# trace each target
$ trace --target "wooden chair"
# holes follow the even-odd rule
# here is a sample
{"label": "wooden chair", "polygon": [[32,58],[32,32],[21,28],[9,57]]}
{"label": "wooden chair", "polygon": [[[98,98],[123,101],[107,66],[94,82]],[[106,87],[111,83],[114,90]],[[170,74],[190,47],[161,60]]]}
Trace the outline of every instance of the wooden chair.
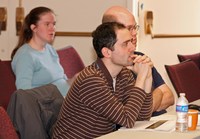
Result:
{"label": "wooden chair", "polygon": [[195,65],[196,63],[200,70],[200,53],[196,53],[194,54],[186,55],[178,54],[177,56],[180,62],[182,62],[186,60],[190,59],[195,62]]}
{"label": "wooden chair", "polygon": [[5,110],[6,108],[7,110],[7,106],[9,102],[10,98],[12,94],[16,90],[15,81],[15,76],[12,70],[11,66],[11,62],[10,60],[4,61],[0,60],[0,106],[3,106]]}
{"label": "wooden chair", "polygon": [[191,60],[187,60],[185,61],[177,64],[171,65],[165,65],[165,68],[175,90],[178,96],[179,96],[179,93],[186,93],[186,96],[189,102],[196,101],[194,100],[200,99],[200,71],[195,63]]}
{"label": "wooden chair", "polygon": [[17,134],[11,121],[10,118],[5,110],[1,105],[0,107],[0,139],[19,139]]}
{"label": "wooden chair", "polygon": [[58,54],[60,59],[60,63],[62,66],[64,70],[64,71],[68,78],[71,78],[77,73],[84,69],[85,66],[81,58],[78,53],[74,48],[75,47],[69,46],[67,46],[63,48],[58,50],[57,51]]}

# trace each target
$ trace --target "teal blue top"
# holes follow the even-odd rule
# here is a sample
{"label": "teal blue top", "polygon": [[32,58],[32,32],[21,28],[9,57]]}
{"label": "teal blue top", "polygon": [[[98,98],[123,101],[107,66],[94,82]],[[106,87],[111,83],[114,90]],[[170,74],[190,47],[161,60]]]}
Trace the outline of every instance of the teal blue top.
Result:
{"label": "teal blue top", "polygon": [[46,44],[44,51],[37,51],[29,46],[28,44],[24,44],[23,46],[19,48],[14,57],[11,64],[12,64],[12,68],[16,76],[16,85],[17,89],[30,89],[36,87],[37,87],[51,83],[57,86],[57,87],[63,96],[66,96],[66,94],[69,88],[69,84],[66,82],[67,78],[62,67],[59,62],[59,58],[57,53],[55,49],[49,44]]}

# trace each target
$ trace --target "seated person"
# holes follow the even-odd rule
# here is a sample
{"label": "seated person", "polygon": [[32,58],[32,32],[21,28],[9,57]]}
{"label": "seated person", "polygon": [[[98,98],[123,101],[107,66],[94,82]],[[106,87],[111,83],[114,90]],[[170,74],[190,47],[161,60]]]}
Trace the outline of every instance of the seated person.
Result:
{"label": "seated person", "polygon": [[[151,90],[152,84],[152,70],[151,63],[145,61],[145,57],[134,55],[135,47],[131,34],[127,28],[122,24],[115,22],[111,22],[109,23],[104,23],[97,27],[95,31],[92,33],[93,41],[93,46],[98,57],[96,61],[81,71],[69,90],[61,108],[58,119],[54,127],[52,139],[63,138],[88,138],[86,139],[95,138],[106,134],[116,130],[116,123],[124,127],[133,128],[136,120],[148,120],[151,118],[152,110],[152,94]],[[134,65],[137,75],[137,79],[135,80],[131,71],[126,66]]]}
{"label": "seated person", "polygon": [[[153,112],[154,110],[153,116],[156,115],[163,114],[161,113],[166,112],[165,109],[166,109],[174,104],[174,96],[171,90],[164,81],[161,76],[158,72],[155,67],[152,68],[153,82],[153,89],[152,87],[153,93]],[[136,46],[137,40],[137,31],[139,28],[139,27],[136,23],[135,19],[132,13],[125,8],[124,7],[116,6],[112,6],[114,7],[110,7],[108,10],[107,9],[103,15],[102,21],[103,23],[108,22],[118,22],[124,24],[131,33],[133,38],[133,42]],[[144,55],[143,53],[139,52],[135,52],[135,54],[140,55]],[[131,69],[133,70],[134,69],[130,67],[130,69]]]}
{"label": "seated person", "polygon": [[30,11],[30,12],[25,18],[21,31],[19,35],[19,39],[18,43],[16,47],[13,51],[11,56],[12,62],[12,68],[16,76],[16,85],[17,89],[29,89],[33,88],[52,83],[52,84],[56,85],[59,90],[63,96],[65,96],[73,79],[68,79],[64,73],[63,69],[59,62],[59,58],[57,53],[51,44],[53,42],[55,34],[55,23],[56,25],[55,15],[51,9],[44,7],[36,7]]}

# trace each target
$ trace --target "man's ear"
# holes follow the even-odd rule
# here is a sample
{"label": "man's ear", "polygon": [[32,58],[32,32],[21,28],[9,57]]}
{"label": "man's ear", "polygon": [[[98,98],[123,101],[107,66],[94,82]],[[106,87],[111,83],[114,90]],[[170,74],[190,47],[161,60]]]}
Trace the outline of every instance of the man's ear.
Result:
{"label": "man's ear", "polygon": [[111,55],[111,50],[105,47],[103,47],[101,51],[105,58],[106,57],[110,57]]}

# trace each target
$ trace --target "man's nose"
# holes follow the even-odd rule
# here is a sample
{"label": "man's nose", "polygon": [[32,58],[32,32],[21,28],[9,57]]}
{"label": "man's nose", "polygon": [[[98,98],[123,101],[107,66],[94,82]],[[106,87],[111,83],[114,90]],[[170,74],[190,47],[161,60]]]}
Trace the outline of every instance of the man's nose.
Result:
{"label": "man's nose", "polygon": [[132,31],[131,29],[131,35],[135,37],[137,35],[137,31],[133,29]]}

